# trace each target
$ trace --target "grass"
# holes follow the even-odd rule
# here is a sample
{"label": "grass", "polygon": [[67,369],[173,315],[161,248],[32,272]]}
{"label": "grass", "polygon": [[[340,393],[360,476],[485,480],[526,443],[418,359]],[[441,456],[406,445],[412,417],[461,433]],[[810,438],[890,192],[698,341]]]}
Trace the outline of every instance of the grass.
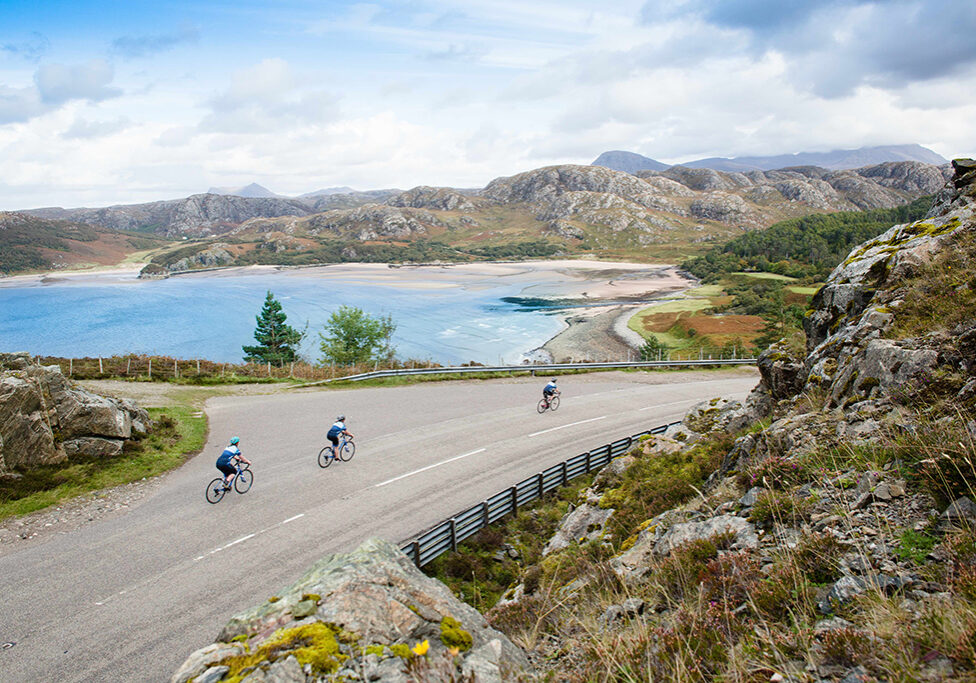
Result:
{"label": "grass", "polygon": [[188,456],[200,450],[205,442],[207,431],[207,419],[187,404],[165,408],[150,408],[149,412],[156,425],[152,433],[142,438],[128,442],[121,455],[114,458],[80,458],[56,465],[45,466],[22,472],[19,478],[0,480],[0,520],[37,511],[83,494],[161,474],[182,464]]}

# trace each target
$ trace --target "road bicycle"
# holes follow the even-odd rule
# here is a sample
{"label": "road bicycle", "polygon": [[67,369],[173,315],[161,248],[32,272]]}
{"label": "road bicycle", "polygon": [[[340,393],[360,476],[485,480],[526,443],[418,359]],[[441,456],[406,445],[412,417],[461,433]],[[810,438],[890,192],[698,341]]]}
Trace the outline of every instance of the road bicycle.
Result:
{"label": "road bicycle", "polygon": [[343,436],[336,447],[337,455],[333,452],[333,448],[330,444],[321,449],[318,455],[318,463],[320,467],[327,468],[337,458],[342,461],[347,462],[354,456],[356,447],[352,437]]}
{"label": "road bicycle", "polygon": [[[253,473],[250,469],[250,465],[239,461],[236,464],[236,474],[233,483],[233,488],[240,494],[246,493],[251,487],[253,483]],[[209,503],[214,504],[218,503],[231,488],[225,485],[224,477],[217,477],[210,482],[206,491],[206,498]]]}
{"label": "road bicycle", "polygon": [[548,409],[554,411],[558,409],[560,401],[560,398],[558,394],[554,394],[550,397],[544,397],[538,402],[537,409],[540,414],[545,412]]}

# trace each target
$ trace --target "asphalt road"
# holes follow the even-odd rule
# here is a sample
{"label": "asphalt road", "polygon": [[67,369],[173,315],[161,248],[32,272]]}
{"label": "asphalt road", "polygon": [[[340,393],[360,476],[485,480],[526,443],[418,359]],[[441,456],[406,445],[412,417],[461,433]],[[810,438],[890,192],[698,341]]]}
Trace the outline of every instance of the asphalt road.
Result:
{"label": "asphalt road", "polygon": [[[0,642],[16,644],[0,650],[0,681],[165,681],[192,651],[210,643],[232,614],[259,603],[294,581],[309,565],[326,554],[351,550],[367,537],[379,536],[397,543],[508,486],[562,460],[621,437],[680,418],[696,401],[717,396],[741,398],[758,382],[756,374],[699,372],[687,377],[677,373],[606,373],[562,378],[562,404],[558,412],[539,415],[535,409],[544,381],[528,378],[419,384],[393,388],[370,388],[214,399],[207,403],[212,435],[203,453],[166,477],[158,492],[127,513],[18,549],[0,557]],[[240,435],[243,453],[254,463],[255,483],[246,496],[231,492],[217,506],[204,500],[205,484],[217,474],[213,461],[230,436]],[[347,426],[356,436],[357,452],[353,461],[319,469],[315,460],[326,430],[340,411],[348,415]]]}

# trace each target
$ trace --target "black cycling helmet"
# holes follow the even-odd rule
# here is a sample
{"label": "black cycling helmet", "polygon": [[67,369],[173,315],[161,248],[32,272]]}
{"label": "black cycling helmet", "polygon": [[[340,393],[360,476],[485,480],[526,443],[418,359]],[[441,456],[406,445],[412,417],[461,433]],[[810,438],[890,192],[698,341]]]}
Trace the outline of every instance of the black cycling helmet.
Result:
{"label": "black cycling helmet", "polygon": [[346,420],[345,415],[340,415],[336,418],[339,422]]}

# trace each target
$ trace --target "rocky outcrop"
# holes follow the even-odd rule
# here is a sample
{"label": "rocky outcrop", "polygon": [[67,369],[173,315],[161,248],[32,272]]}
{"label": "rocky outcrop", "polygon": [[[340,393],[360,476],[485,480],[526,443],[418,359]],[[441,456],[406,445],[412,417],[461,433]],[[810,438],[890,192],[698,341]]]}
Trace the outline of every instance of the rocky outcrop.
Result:
{"label": "rocky outcrop", "polygon": [[473,211],[476,207],[474,201],[454,188],[419,186],[395,196],[386,201],[388,205],[398,207],[408,207],[422,209],[432,209],[446,211]]}
{"label": "rocky outcrop", "polygon": [[234,617],[221,631],[216,643],[192,654],[172,677],[173,683],[199,680],[290,681],[355,681],[404,682],[416,680],[468,680],[480,682],[510,680],[529,667],[523,653],[502,634],[491,628],[479,612],[454,597],[445,585],[422,574],[393,544],[373,538],[351,553],[325,558],[272,600]]}
{"label": "rocky outcrop", "polygon": [[263,197],[259,198],[212,194],[198,194],[183,199],[162,201],[135,205],[124,205],[101,208],[86,208],[72,209],[50,208],[32,210],[24,212],[37,216],[67,220],[119,230],[148,231],[167,236],[204,236],[225,233],[249,219],[256,217],[302,216],[314,213],[311,208],[299,200]]}
{"label": "rocky outcrop", "polygon": [[29,469],[36,466],[57,463],[76,457],[111,457],[121,453],[125,440],[147,431],[150,421],[147,412],[131,401],[104,397],[74,386],[56,366],[43,367],[33,362],[27,353],[0,353],[0,476],[11,473],[15,469]]}

